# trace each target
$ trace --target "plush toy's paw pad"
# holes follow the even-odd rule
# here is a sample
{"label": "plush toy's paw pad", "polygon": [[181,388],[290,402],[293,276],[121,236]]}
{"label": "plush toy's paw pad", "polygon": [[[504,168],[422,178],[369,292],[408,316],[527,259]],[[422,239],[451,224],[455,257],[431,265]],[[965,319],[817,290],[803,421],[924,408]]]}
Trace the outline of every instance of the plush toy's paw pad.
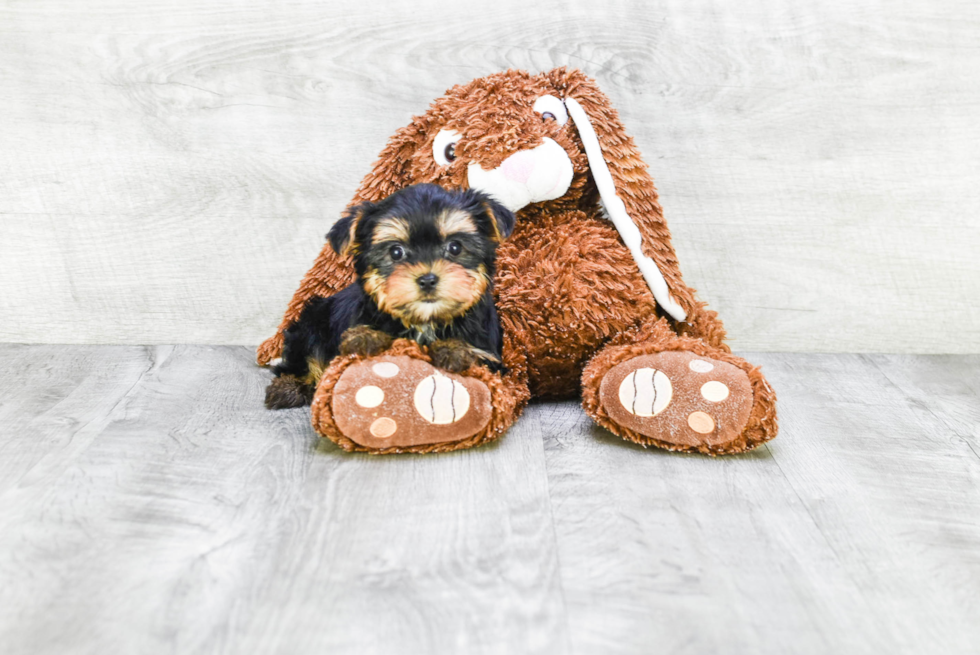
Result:
{"label": "plush toy's paw pad", "polygon": [[695,447],[703,444],[722,446],[738,438],[748,421],[752,403],[751,385],[745,372],[732,364],[702,357],[686,351],[669,351],[632,358],[614,367],[605,374],[600,385],[600,402],[610,418],[620,425],[643,436],[682,447]]}
{"label": "plush toy's paw pad", "polygon": [[426,362],[404,356],[383,356],[352,365],[343,372],[336,384],[332,401],[333,416],[337,427],[343,435],[362,446],[381,449],[458,441],[471,437],[486,426],[492,415],[490,391],[482,381],[440,371]]}

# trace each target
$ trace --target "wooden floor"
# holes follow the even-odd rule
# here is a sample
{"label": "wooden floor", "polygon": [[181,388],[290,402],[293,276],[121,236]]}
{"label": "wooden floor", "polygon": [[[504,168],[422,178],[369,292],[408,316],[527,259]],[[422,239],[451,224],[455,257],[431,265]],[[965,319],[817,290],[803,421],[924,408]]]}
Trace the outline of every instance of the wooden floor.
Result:
{"label": "wooden floor", "polygon": [[976,653],[980,639],[980,356],[754,355],[780,395],[781,436],[749,455],[719,459],[671,454],[630,445],[593,426],[574,402],[535,404],[503,440],[488,447],[446,455],[379,457],[347,454],[313,435],[307,409],[268,413],[260,403],[269,373],[254,366],[251,349],[240,347],[1,346],[0,351],[0,647],[3,653],[396,653]]}

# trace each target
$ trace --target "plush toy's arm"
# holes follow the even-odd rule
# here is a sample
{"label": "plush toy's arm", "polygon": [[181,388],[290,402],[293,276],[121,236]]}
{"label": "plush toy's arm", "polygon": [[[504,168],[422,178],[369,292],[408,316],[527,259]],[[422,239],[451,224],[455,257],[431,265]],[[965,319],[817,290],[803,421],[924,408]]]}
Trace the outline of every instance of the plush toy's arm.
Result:
{"label": "plush toy's arm", "polygon": [[349,257],[340,258],[327,243],[323,248],[312,266],[306,274],[291,300],[275,335],[263,342],[257,350],[257,362],[261,365],[267,365],[282,353],[283,334],[298,318],[303,308],[312,296],[329,296],[346,287],[353,281],[354,273]]}

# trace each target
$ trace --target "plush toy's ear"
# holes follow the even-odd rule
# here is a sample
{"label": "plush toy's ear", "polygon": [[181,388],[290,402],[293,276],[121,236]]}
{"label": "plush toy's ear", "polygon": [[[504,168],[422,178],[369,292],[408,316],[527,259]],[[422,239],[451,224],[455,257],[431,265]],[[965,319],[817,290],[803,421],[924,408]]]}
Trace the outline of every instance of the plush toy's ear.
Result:
{"label": "plush toy's ear", "polygon": [[411,123],[395,132],[379,155],[370,172],[363,179],[354,195],[353,202],[357,203],[365,201],[379,202],[388,196],[410,185],[412,181],[409,171],[414,156],[423,146],[427,140],[431,120],[427,115],[413,117]]}
{"label": "plush toy's ear", "polygon": [[507,238],[513,231],[516,221],[515,215],[508,209],[493,199],[485,198],[481,203],[485,212],[490,219],[496,233],[495,236],[500,240]]}
{"label": "plush toy's ear", "polygon": [[347,209],[340,219],[333,225],[327,235],[327,239],[335,252],[342,257],[355,254],[353,246],[356,242],[354,236],[358,226],[365,216],[369,214],[375,207],[373,203],[363,202]]}
{"label": "plush toy's ear", "polygon": [[566,105],[580,135],[589,161],[589,165],[605,210],[620,232],[625,244],[629,247],[658,304],[678,321],[684,321],[692,310],[699,306],[691,290],[683,282],[675,253],[653,181],[631,137],[627,135],[616,111],[592,79],[577,70],[555,69],[545,75],[563,95]]}

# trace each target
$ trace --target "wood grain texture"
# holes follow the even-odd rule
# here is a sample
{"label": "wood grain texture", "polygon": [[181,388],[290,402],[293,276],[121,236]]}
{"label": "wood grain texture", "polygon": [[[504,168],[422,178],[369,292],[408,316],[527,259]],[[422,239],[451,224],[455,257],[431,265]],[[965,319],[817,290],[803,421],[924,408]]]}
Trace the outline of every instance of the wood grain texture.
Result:
{"label": "wood grain texture", "polygon": [[[563,499],[553,507],[572,643],[583,653],[646,653],[654,643],[660,652],[709,653],[874,653],[973,652],[980,640],[976,618],[980,601],[980,521],[980,458],[974,445],[954,425],[963,418],[964,388],[977,380],[979,358],[944,359],[845,355],[755,355],[780,395],[780,438],[747,456],[717,460],[648,451],[623,443],[590,424],[572,403],[541,408],[552,497]],[[931,380],[931,391],[902,387],[892,379]],[[942,393],[935,381],[942,378],[953,392]]]}
{"label": "wood grain texture", "polygon": [[598,79],[639,144],[660,187],[686,279],[721,313],[739,349],[809,351],[976,352],[980,344],[980,225],[974,218],[980,187],[980,50],[976,49],[980,4],[965,1],[876,3],[696,2],[498,2],[461,11],[459,3],[265,2],[167,0],[139,7],[117,0],[73,4],[60,0],[0,3],[0,234],[0,341],[82,343],[257,343],[273,331],[292,291],[319,249],[328,228],[391,133],[451,85],[509,67],[542,70],[559,65],[577,66]]}
{"label": "wood grain texture", "polygon": [[265,411],[260,404],[268,373],[254,366],[249,349],[240,347],[0,346],[0,589],[0,642],[5,655],[69,653],[484,653],[897,653],[974,653],[980,640],[980,450],[978,446],[980,357],[755,354],[781,398],[781,437],[752,454],[719,459],[641,449],[595,427],[574,402],[532,404],[510,433],[491,446],[441,455],[377,457],[347,454],[311,433],[308,410]]}
{"label": "wood grain texture", "polygon": [[0,384],[4,427],[0,445],[0,638],[4,653],[360,653],[563,653],[567,640],[541,440],[536,437],[532,418],[505,442],[457,457],[374,457],[348,455],[312,434],[308,410],[269,412],[261,404],[269,374],[254,366],[250,349],[239,347],[31,347],[0,345],[0,358],[11,363]]}

